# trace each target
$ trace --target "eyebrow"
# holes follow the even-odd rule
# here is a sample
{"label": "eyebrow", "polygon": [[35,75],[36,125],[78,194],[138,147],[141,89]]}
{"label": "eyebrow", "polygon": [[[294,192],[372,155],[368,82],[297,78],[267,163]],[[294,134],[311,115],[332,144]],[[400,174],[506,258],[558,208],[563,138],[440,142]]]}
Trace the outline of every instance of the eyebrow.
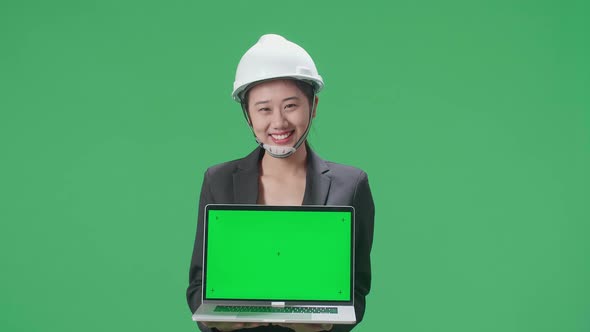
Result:
{"label": "eyebrow", "polygon": [[299,100],[299,97],[295,96],[291,96],[293,97],[290,97],[283,99],[283,102],[290,100]]}
{"label": "eyebrow", "polygon": [[[284,99],[281,101],[284,102],[290,100],[299,100],[300,98],[296,96],[292,96]],[[256,106],[262,104],[268,103],[271,101],[269,100],[262,100],[264,101],[259,101],[254,104],[254,106]]]}

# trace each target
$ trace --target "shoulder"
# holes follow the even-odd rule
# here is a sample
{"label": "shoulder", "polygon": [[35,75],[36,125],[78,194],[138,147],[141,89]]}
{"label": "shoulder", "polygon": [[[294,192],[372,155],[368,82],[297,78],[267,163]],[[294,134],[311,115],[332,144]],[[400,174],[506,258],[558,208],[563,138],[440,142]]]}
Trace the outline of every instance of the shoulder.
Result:
{"label": "shoulder", "polygon": [[239,166],[241,162],[244,158],[240,158],[242,159],[238,159],[213,165],[207,168],[206,172],[206,176],[210,177],[223,176],[230,175],[234,173],[240,168]]}
{"label": "shoulder", "polygon": [[360,211],[372,211],[374,207],[372,196],[367,173],[360,168],[344,164],[322,160],[321,162],[325,167],[326,172],[324,174],[330,178],[330,194],[328,200],[330,204],[338,205],[339,204],[352,205]]}
{"label": "shoulder", "polygon": [[332,176],[337,177],[349,178],[353,177],[354,178],[358,178],[367,177],[367,173],[363,170],[357,167],[329,161],[325,161],[325,162],[329,169]]}
{"label": "shoulder", "polygon": [[206,170],[205,176],[208,178],[225,178],[232,175],[240,170],[246,170],[258,167],[257,166],[257,162],[259,157],[260,151],[257,149],[245,157],[221,163],[211,166]]}
{"label": "shoulder", "polygon": [[321,174],[330,178],[330,191],[342,200],[345,197],[351,197],[355,200],[359,193],[370,192],[367,173],[363,170],[357,167],[325,160],[318,156],[314,151],[310,149],[311,163],[308,165],[312,167],[312,172]]}
{"label": "shoulder", "polygon": [[308,146],[308,167],[310,167],[315,171],[323,173],[329,173],[329,176],[339,178],[348,178],[352,177],[356,178],[361,177],[367,177],[366,173],[360,168],[344,164],[326,160],[321,157],[312,149]]}
{"label": "shoulder", "polygon": [[325,160],[318,156],[314,151],[310,149],[310,153],[311,159],[310,166],[316,170],[327,175],[334,181],[346,183],[357,183],[362,180],[367,178],[367,173],[363,170],[357,167],[331,161]]}
{"label": "shoulder", "polygon": [[328,175],[331,179],[332,185],[340,190],[346,188],[352,192],[355,197],[360,190],[368,189],[368,176],[365,171],[357,167],[333,162],[326,161],[325,163],[329,169]]}

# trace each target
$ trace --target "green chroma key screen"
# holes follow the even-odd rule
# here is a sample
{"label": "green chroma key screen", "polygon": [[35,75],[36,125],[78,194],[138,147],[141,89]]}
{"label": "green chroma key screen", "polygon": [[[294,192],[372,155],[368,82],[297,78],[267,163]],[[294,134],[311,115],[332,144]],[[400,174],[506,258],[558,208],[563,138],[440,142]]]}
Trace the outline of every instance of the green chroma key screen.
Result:
{"label": "green chroma key screen", "polygon": [[210,207],[206,242],[205,299],[262,300],[292,300],[349,301],[351,293],[352,235],[353,222],[352,217],[352,210],[345,212],[327,209],[320,212],[318,208],[314,211],[288,210],[278,207],[274,210],[244,210],[240,209],[218,210]]}

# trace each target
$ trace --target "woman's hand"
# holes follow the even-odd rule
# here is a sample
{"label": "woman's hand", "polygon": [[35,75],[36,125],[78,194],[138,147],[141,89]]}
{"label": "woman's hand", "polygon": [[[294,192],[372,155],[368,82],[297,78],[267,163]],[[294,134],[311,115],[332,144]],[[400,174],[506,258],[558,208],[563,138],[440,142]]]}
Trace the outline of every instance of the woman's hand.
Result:
{"label": "woman's hand", "polygon": [[290,324],[278,324],[278,325],[289,328],[295,331],[296,332],[309,332],[330,331],[334,325],[330,324],[306,324],[296,323],[292,323]]}
{"label": "woman's hand", "polygon": [[261,326],[270,325],[267,323],[263,323],[243,322],[200,322],[207,327],[216,329],[223,332],[227,332],[232,331],[237,329],[248,328],[253,328]]}

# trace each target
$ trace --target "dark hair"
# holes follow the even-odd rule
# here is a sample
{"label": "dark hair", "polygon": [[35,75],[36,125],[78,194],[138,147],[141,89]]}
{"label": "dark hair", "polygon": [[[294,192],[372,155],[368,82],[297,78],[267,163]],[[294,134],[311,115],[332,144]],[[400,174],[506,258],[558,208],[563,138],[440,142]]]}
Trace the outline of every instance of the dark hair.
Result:
{"label": "dark hair", "polygon": [[[283,78],[288,79],[294,82],[299,89],[306,97],[308,101],[310,108],[310,112],[313,108],[314,96],[314,89],[313,85],[304,81],[290,78]],[[245,110],[248,110],[249,95],[250,89],[255,85],[251,85],[253,86],[248,87],[244,93],[244,97],[242,98],[242,102]]]}
{"label": "dark hair", "polygon": [[313,107],[314,99],[314,86],[306,82],[299,80],[295,80],[296,85],[306,97],[308,100],[310,107],[310,111]]}

